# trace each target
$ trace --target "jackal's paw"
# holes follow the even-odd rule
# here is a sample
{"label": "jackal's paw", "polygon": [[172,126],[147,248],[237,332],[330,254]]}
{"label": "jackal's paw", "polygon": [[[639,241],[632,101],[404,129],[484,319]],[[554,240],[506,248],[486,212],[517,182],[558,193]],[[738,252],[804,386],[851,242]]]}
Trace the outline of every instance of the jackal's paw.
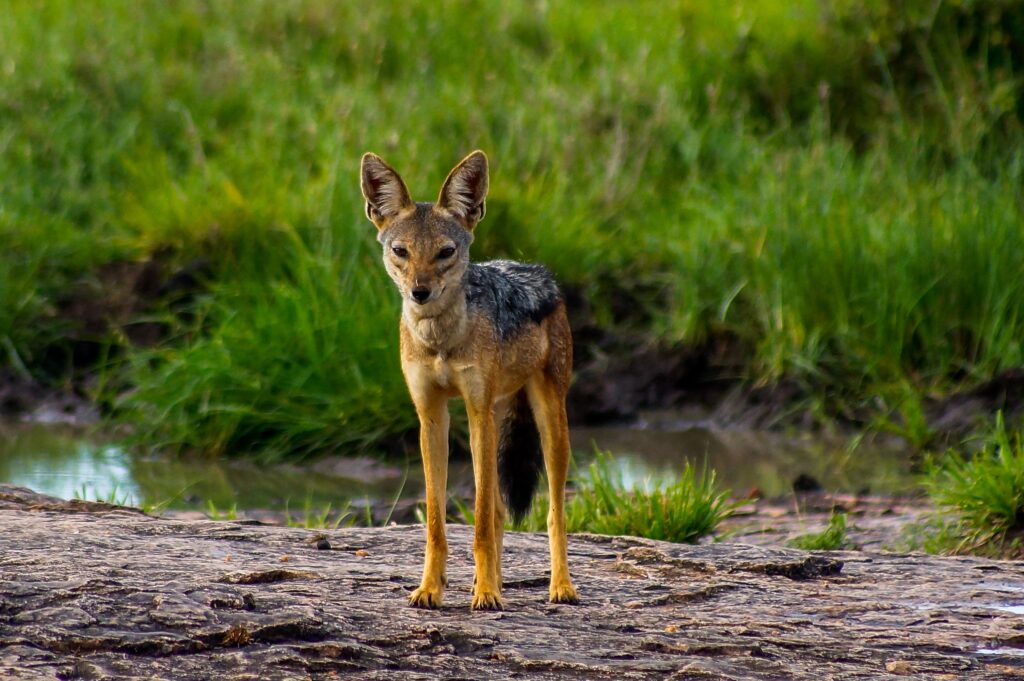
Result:
{"label": "jackal's paw", "polygon": [[503,610],[503,605],[500,594],[494,591],[475,589],[471,601],[471,610]]}
{"label": "jackal's paw", "polygon": [[551,584],[549,591],[549,599],[551,603],[579,604],[579,598],[575,589],[571,583],[557,584],[559,585]]}
{"label": "jackal's paw", "polygon": [[412,607],[433,609],[440,607],[442,602],[442,596],[443,592],[441,588],[421,586],[413,591],[409,598],[409,603]]}

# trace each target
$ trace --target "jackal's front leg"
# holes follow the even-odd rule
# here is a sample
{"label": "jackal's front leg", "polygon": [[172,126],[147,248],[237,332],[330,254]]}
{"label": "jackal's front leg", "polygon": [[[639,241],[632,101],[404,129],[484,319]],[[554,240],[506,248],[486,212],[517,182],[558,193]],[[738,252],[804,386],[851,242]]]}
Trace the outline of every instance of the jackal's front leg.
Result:
{"label": "jackal's front leg", "polygon": [[476,492],[475,503],[475,533],[474,540],[475,582],[471,604],[472,609],[485,610],[502,609],[499,544],[496,527],[499,513],[497,457],[497,433],[493,404],[484,406],[467,405]]}
{"label": "jackal's front leg", "polygon": [[424,470],[426,493],[426,551],[421,585],[410,595],[410,605],[417,607],[435,608],[441,606],[444,588],[447,584],[446,571],[446,561],[448,551],[445,528],[449,417],[446,401],[439,399],[417,400],[417,410],[420,421],[420,444]]}

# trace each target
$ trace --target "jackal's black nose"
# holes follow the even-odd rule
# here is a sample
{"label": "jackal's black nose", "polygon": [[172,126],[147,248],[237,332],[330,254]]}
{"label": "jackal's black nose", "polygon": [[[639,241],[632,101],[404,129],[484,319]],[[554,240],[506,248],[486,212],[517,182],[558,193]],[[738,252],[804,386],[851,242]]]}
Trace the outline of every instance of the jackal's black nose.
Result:
{"label": "jackal's black nose", "polygon": [[426,287],[419,286],[412,289],[411,294],[415,301],[420,304],[425,303],[430,296],[431,290]]}

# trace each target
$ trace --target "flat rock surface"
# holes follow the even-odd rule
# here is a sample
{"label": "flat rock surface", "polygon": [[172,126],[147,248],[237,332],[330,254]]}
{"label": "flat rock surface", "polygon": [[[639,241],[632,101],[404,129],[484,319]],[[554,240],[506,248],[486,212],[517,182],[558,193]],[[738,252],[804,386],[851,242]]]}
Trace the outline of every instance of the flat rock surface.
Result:
{"label": "flat rock surface", "polygon": [[404,601],[416,585],[423,542],[421,526],[325,531],[317,549],[318,532],[232,522],[168,520],[102,504],[62,501],[0,484],[0,679],[147,679],[202,680],[359,678],[736,679],[1024,679],[1024,566],[1020,563],[865,552],[812,553],[739,544],[680,545],[636,539],[578,535],[570,537],[570,560],[583,602],[580,606],[547,605],[547,547],[544,535],[509,534],[505,544],[505,612],[479,613],[469,611],[471,528],[451,526],[450,588],[440,611],[413,610]]}

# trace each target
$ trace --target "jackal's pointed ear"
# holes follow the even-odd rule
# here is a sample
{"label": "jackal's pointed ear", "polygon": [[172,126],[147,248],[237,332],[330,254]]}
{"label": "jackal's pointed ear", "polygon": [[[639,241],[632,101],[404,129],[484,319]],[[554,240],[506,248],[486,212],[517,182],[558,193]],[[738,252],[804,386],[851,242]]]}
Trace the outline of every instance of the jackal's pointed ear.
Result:
{"label": "jackal's pointed ear", "polygon": [[482,151],[477,150],[468,155],[450,172],[441,190],[437,203],[464,222],[467,228],[471,230],[485,215],[485,200],[488,189],[488,163],[486,155]]}
{"label": "jackal's pointed ear", "polygon": [[366,215],[378,228],[382,227],[386,219],[391,218],[414,205],[405,184],[397,172],[378,156],[369,152],[363,155],[361,163],[361,189],[366,202]]}

